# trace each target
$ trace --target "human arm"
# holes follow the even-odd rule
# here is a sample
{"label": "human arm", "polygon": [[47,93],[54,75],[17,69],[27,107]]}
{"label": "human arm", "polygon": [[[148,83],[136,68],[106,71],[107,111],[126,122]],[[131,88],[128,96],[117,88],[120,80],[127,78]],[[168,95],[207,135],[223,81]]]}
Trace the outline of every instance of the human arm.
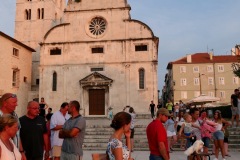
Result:
{"label": "human arm", "polygon": [[21,139],[20,137],[19,144],[19,151],[22,157],[21,160],[27,160],[24,149],[23,148]]}
{"label": "human arm", "polygon": [[63,125],[56,125],[55,127],[50,130],[56,130],[54,131],[58,130],[61,130],[63,127]]}
{"label": "human arm", "polygon": [[227,120],[226,120],[222,118],[222,123],[226,124],[222,127],[222,130],[226,130],[224,129],[226,128],[231,125],[230,124]]}
{"label": "human arm", "polygon": [[65,129],[61,129],[59,132],[59,138],[70,138],[75,137],[79,134],[77,133],[80,133],[80,129],[76,128],[73,128],[69,130]]}
{"label": "human arm", "polygon": [[49,107],[47,103],[45,103],[45,105],[44,109],[50,108]]}
{"label": "human arm", "polygon": [[49,149],[50,151],[49,144],[49,140],[50,142],[49,137],[47,133],[44,133],[43,136],[45,149],[45,153],[44,158],[47,159],[49,158]]}
{"label": "human arm", "polygon": [[158,148],[160,153],[164,160],[169,160],[169,159],[166,147],[165,148],[164,142],[158,142]]}
{"label": "human arm", "polygon": [[200,126],[193,123],[191,123],[192,127],[200,129],[202,128]]}

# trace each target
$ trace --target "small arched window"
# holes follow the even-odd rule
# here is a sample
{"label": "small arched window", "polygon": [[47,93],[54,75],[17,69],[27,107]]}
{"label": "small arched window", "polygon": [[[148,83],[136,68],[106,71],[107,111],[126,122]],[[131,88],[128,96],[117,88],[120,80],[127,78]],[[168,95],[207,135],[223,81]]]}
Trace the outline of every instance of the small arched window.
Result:
{"label": "small arched window", "polygon": [[52,91],[57,91],[57,73],[55,71],[53,74],[52,87]]}
{"label": "small arched window", "polygon": [[139,68],[139,89],[144,89],[145,83],[145,71],[142,67],[140,70]]}

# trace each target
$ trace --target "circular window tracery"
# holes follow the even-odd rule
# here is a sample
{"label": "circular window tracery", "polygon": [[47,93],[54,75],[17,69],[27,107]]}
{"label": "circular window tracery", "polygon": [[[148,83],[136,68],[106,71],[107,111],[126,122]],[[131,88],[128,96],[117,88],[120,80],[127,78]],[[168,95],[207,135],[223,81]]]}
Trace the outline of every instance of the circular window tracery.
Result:
{"label": "circular window tracery", "polygon": [[93,19],[92,20],[89,25],[89,29],[91,33],[92,34],[96,36],[101,35],[105,32],[106,26],[106,22],[103,18],[97,17]]}

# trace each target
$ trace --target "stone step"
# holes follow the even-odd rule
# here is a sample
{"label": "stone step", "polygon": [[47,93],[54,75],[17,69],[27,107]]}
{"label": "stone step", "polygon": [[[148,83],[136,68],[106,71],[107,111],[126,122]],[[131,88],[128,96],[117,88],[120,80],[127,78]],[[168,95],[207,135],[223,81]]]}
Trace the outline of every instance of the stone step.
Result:
{"label": "stone step", "polygon": [[[86,134],[84,140],[84,150],[106,150],[107,144],[111,135],[114,131],[110,126],[111,121],[106,118],[93,117],[87,117],[87,123]],[[150,117],[150,113],[145,115],[138,115],[138,117],[136,120],[135,130],[134,145],[134,150],[139,151],[147,151],[149,150],[148,145],[146,134],[146,128],[148,124],[152,121]],[[240,151],[240,128],[231,128],[229,127],[229,150],[232,151]],[[180,143],[178,142],[173,146],[174,150],[179,151],[183,151],[180,147]],[[208,149],[211,151],[212,147]],[[212,145],[212,141],[210,145],[211,147]],[[143,117],[147,117],[148,118],[143,118]]]}

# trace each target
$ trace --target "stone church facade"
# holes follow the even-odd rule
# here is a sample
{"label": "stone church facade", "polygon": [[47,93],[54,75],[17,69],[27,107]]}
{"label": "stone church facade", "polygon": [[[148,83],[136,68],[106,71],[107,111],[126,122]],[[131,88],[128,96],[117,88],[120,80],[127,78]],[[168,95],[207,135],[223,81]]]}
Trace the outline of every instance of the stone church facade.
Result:
{"label": "stone church facade", "polygon": [[[34,8],[37,12],[35,17],[41,18],[35,21],[31,20],[19,21],[16,15],[16,22],[15,37],[17,37],[36,50],[35,56],[33,62],[33,82],[39,81],[39,90],[37,83],[32,84],[32,98],[38,94],[39,97],[44,97],[49,106],[56,110],[58,109],[62,102],[67,101],[76,100],[80,101],[82,109],[82,114],[86,116],[106,116],[108,107],[113,107],[115,113],[122,110],[127,105],[133,106],[137,113],[146,113],[151,100],[157,103],[158,96],[157,87],[158,48],[159,38],[155,37],[152,31],[147,25],[140,21],[131,19],[130,14],[131,9],[126,0],[69,0],[67,5],[62,13],[58,9],[65,5],[63,1],[37,0],[32,0],[30,7]],[[21,12],[24,12],[24,5],[17,4],[17,13],[21,7]],[[42,8],[39,6],[42,2],[44,10],[44,17],[42,17]],[[22,3],[27,4],[28,1],[22,0]],[[51,16],[47,14],[51,13]]]}

